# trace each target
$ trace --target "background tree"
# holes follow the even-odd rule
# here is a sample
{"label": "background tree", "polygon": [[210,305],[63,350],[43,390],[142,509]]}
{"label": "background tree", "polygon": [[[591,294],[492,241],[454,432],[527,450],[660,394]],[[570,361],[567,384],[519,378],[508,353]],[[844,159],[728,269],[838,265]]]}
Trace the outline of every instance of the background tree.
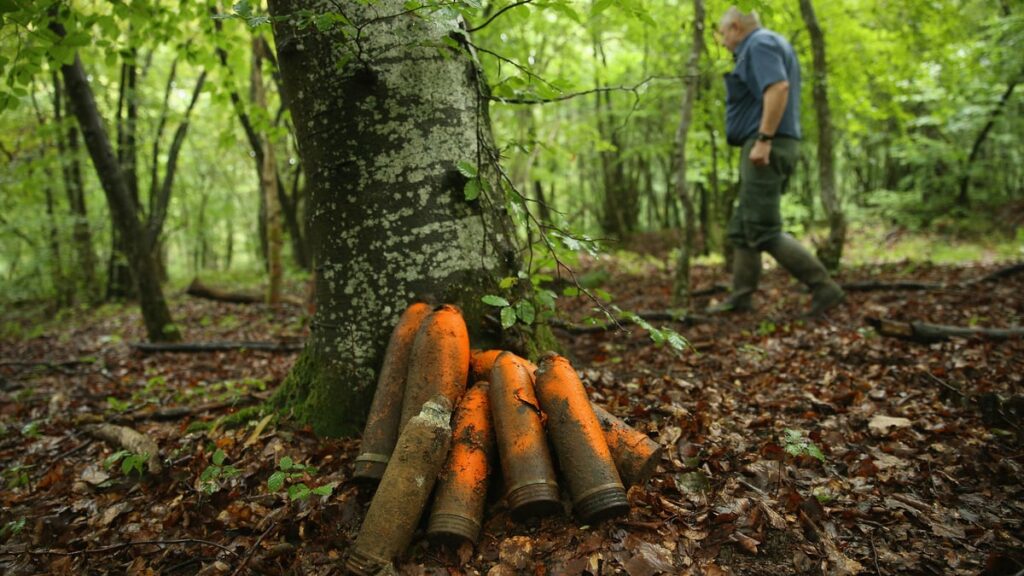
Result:
{"label": "background tree", "polygon": [[818,138],[817,156],[821,200],[829,223],[829,234],[827,240],[817,249],[818,257],[829,270],[836,270],[840,263],[846,236],[846,220],[837,194],[836,183],[832,120],[828,91],[828,74],[824,33],[819,24],[811,0],[800,0],[800,10],[809,33],[813,57],[812,93],[816,114]]}

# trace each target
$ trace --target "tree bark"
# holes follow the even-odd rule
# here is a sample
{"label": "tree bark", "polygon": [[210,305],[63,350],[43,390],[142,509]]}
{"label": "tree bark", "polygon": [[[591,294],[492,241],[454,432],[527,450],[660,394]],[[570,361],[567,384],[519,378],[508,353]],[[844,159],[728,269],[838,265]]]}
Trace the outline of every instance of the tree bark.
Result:
{"label": "tree bark", "polygon": [[818,247],[818,256],[824,265],[831,270],[838,269],[842,256],[846,234],[846,219],[839,201],[836,188],[833,131],[828,93],[826,49],[824,35],[818,23],[812,2],[812,0],[800,0],[801,13],[810,36],[813,58],[813,97],[817,116],[818,132],[818,151],[820,191],[823,206],[828,217],[830,230],[828,238],[823,245]]}
{"label": "tree bark", "polygon": [[[80,57],[76,54],[73,63],[61,66],[61,70],[72,106],[107,199],[114,225],[123,237],[132,240],[127,244],[128,256],[139,293],[141,310],[148,337],[155,341],[172,341],[180,339],[180,334],[170,315],[157,275],[158,271],[152,245],[145,242],[146,238],[136,212],[136,206],[130,195],[121,167],[118,163],[99,112]],[[55,21],[50,28],[60,36],[64,35],[64,27]]]}
{"label": "tree bark", "polygon": [[686,144],[691,123],[693,106],[699,87],[699,63],[704,44],[704,27],[705,13],[703,0],[693,0],[694,14],[691,52],[688,60],[684,93],[681,105],[681,114],[675,137],[676,163],[674,192],[680,199],[684,212],[683,242],[677,264],[673,292],[673,304],[678,307],[688,308],[691,302],[690,289],[690,277],[691,259],[695,249],[696,224],[694,203],[687,187],[686,175],[687,171]]}
{"label": "tree bark", "polygon": [[[446,12],[406,13],[401,0],[385,0],[371,4],[353,0],[325,4],[308,0],[270,0],[284,92],[292,112],[307,183],[309,207],[307,228],[315,267],[316,309],[307,346],[274,400],[323,435],[355,434],[361,429],[386,341],[401,312],[414,300],[460,305],[475,346],[496,345],[498,335],[484,320],[491,310],[479,300],[485,294],[499,294],[498,280],[519,271],[519,260],[497,180],[484,85],[479,68],[467,50],[456,50],[442,43],[447,38],[461,38],[460,19]],[[360,31],[299,26],[300,11],[325,12],[333,7]],[[466,201],[463,190],[468,179],[455,167],[458,162],[473,163],[485,184],[478,200]]]}

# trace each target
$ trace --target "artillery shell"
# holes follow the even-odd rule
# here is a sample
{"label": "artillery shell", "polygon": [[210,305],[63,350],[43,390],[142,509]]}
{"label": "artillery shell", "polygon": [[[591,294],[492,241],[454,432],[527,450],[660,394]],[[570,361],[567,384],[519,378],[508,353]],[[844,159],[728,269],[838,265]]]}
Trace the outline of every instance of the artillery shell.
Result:
{"label": "artillery shell", "polygon": [[437,394],[443,394],[454,407],[466,389],[470,353],[468,332],[460,310],[454,306],[446,304],[436,308],[423,322],[415,337],[410,354],[408,371],[399,430],[419,411],[426,400]]}
{"label": "artillery shell", "polygon": [[355,460],[354,478],[375,483],[380,481],[398,437],[400,420],[408,370],[408,361],[414,338],[420,326],[432,309],[426,303],[414,303],[407,308],[400,318],[391,335],[385,354],[376,389],[361,441],[360,453]]}
{"label": "artillery shell", "polygon": [[582,383],[568,360],[550,352],[541,361],[535,386],[541,407],[548,417],[547,426],[562,473],[567,480],[575,509],[583,521],[590,522],[624,514],[629,508],[626,494],[599,422],[595,415]]}
{"label": "artillery shell", "polygon": [[519,518],[553,513],[560,509],[558,487],[541,420],[541,411],[534,392],[532,379],[526,361],[509,352],[503,352],[495,360],[491,373],[490,399],[496,440],[505,484],[507,505],[512,515]]}
{"label": "artillery shell", "polygon": [[426,534],[435,539],[446,539],[456,541],[463,539],[475,543],[480,532],[488,486],[488,479],[494,447],[494,433],[492,428],[488,395],[489,382],[481,381],[467,391],[455,412],[453,430],[453,446],[438,486]]}
{"label": "artillery shell", "polygon": [[[490,381],[490,375],[494,362],[497,358],[505,350],[494,349],[490,350],[471,350],[470,373],[471,382]],[[537,369],[536,365],[526,359],[520,358],[520,360],[526,364],[532,376]]]}
{"label": "artillery shell", "polygon": [[661,457],[662,447],[645,434],[633,428],[598,405],[592,404],[595,413],[600,423],[620,476],[625,486],[643,484],[653,472]]}
{"label": "artillery shell", "polygon": [[451,405],[445,396],[438,395],[426,402],[418,415],[410,419],[400,435],[397,444],[369,508],[346,564],[349,571],[360,576],[375,574],[383,567],[397,558],[407,549],[433,487],[447,456],[451,438],[451,428],[449,424]]}

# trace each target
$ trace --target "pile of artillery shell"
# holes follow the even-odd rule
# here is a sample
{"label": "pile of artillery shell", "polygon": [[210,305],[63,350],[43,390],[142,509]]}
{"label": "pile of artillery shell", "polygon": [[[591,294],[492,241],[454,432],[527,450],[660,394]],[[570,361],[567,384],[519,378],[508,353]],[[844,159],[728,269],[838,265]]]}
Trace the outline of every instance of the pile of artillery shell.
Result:
{"label": "pile of artillery shell", "polygon": [[[389,341],[355,467],[355,478],[371,484],[380,482],[345,567],[354,574],[374,574],[405,553],[433,492],[434,498],[426,533],[432,540],[475,543],[481,533],[489,481],[501,480],[509,514],[518,519],[555,513],[562,509],[555,461],[566,483],[575,513],[586,524],[628,513],[625,487],[645,482],[661,459],[661,446],[589,400],[583,385],[569,361],[555,354],[544,355],[540,367],[510,352],[470,350],[468,333],[459,308],[446,304],[431,310],[427,304],[416,303],[404,312]],[[495,456],[500,460],[501,479],[493,478]]]}

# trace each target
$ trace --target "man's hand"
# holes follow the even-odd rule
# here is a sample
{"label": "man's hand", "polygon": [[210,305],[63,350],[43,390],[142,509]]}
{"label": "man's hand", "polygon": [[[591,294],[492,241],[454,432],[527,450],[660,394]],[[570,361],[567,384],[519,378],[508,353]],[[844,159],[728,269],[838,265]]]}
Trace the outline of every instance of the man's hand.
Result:
{"label": "man's hand", "polygon": [[761,140],[755,142],[748,157],[754,165],[759,167],[768,166],[770,161],[771,145],[771,141],[759,141]]}

